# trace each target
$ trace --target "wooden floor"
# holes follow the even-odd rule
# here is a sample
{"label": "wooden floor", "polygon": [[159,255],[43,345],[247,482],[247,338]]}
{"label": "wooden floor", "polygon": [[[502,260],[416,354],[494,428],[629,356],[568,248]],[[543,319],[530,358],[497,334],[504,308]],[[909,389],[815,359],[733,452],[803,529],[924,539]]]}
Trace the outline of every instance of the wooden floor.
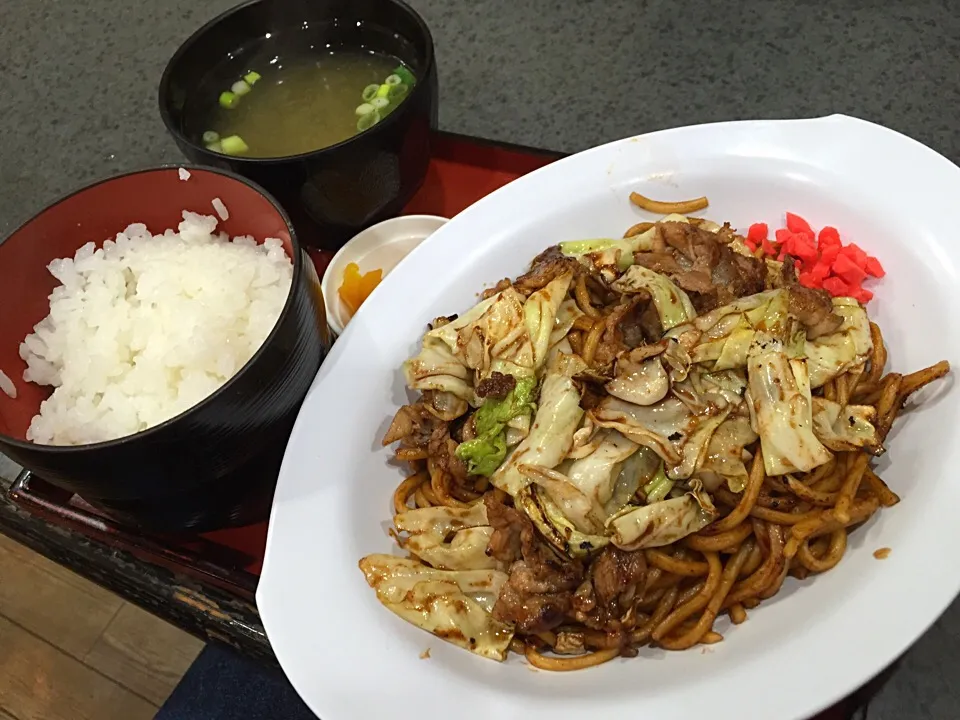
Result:
{"label": "wooden floor", "polygon": [[201,642],[91,583],[0,535],[0,720],[150,720],[202,648]]}

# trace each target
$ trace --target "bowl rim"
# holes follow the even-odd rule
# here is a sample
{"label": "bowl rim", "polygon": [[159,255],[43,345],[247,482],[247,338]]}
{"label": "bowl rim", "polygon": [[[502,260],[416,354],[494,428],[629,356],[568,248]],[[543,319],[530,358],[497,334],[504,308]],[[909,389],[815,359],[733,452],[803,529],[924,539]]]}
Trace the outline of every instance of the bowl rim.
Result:
{"label": "bowl rim", "polygon": [[83,452],[109,450],[134,440],[148,439],[212,403],[232,389],[235,384],[261,356],[275,339],[282,323],[290,313],[304,271],[304,251],[299,242],[289,216],[279,202],[267,191],[254,181],[229,170],[192,163],[167,163],[120,173],[99,179],[65,194],[48,204],[5,236],[0,246],[53,208],[74,197],[106,183],[133,176],[169,171],[208,172],[242,183],[265,198],[279,215],[285,225],[291,241],[293,272],[290,288],[282,309],[272,329],[256,352],[221,386],[201,401],[163,422],[132,434],[110,440],[78,445],[49,445],[35,443],[0,433],[0,440],[4,445],[30,452],[40,452],[65,455]]}
{"label": "bowl rim", "polygon": [[392,4],[409,14],[416,24],[426,41],[425,61],[421,81],[417,82],[407,98],[391,113],[380,122],[368,129],[333,145],[296,154],[261,158],[227,155],[212,152],[204,146],[188,137],[174,121],[167,99],[172,74],[185,53],[197,43],[210,31],[230,17],[258,4],[274,0],[247,0],[222,12],[204,24],[180,44],[165,66],[158,89],[158,102],[161,119],[165,127],[178,143],[184,143],[205,156],[247,167],[261,165],[275,165],[317,158],[326,154],[331,154],[364,138],[368,140],[376,137],[401,121],[411,110],[413,99],[429,91],[430,83],[425,81],[433,73],[435,66],[435,50],[433,37],[423,17],[403,0],[379,0],[383,3]]}

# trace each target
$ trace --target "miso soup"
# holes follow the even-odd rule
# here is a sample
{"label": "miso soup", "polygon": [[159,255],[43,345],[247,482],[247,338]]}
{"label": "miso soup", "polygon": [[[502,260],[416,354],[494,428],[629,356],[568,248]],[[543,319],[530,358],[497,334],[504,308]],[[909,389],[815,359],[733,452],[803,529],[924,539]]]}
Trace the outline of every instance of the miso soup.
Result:
{"label": "miso soup", "polygon": [[[248,69],[229,83],[220,72],[218,84],[204,82],[204,91],[194,101],[194,128],[208,149],[225,154],[256,158],[284,157],[322,149],[344,141],[373,126],[392,112],[408,95],[416,81],[412,72],[393,56],[364,50],[340,49],[318,51],[301,49],[278,56],[274,50],[253,55],[243,65]],[[206,108],[205,112],[197,104],[202,102]]]}

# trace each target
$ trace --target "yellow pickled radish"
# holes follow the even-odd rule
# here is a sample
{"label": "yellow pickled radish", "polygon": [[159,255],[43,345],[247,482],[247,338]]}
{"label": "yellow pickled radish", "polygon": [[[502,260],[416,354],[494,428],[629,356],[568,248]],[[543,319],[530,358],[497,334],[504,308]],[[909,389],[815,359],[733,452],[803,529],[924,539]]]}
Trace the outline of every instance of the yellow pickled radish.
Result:
{"label": "yellow pickled radish", "polygon": [[340,298],[351,314],[355,314],[357,310],[382,280],[382,269],[375,269],[361,275],[359,266],[355,263],[349,263],[345,268],[342,282],[338,291]]}

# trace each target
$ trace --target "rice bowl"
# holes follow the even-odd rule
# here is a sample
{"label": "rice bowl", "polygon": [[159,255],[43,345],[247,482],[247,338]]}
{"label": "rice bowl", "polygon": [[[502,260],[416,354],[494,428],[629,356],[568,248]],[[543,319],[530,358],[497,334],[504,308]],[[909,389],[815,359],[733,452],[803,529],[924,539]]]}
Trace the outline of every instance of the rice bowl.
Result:
{"label": "rice bowl", "polygon": [[40,444],[73,445],[113,440],[155,426],[194,406],[222,386],[255,354],[277,322],[288,295],[294,269],[278,238],[267,238],[261,246],[249,235],[228,239],[225,233],[215,234],[218,219],[186,211],[178,228],[153,236],[144,224],[133,224],[97,249],[92,241],[80,248],[73,259],[54,259],[47,268],[60,283],[50,296],[50,312],[20,344],[20,356],[27,364],[23,380],[56,388],[27,428],[27,439]]}
{"label": "rice bowl", "polygon": [[[0,368],[9,376],[16,398],[0,392],[0,451],[37,476],[80,497],[123,523],[162,532],[201,531],[256,522],[265,517],[282,453],[297,411],[331,343],[319,299],[319,281],[282,207],[254,183],[222,170],[189,166],[190,180],[181,181],[178,166],[139,170],[97,181],[49,205],[17,229],[0,244],[0,306],[17,308],[17,312],[0,313]],[[28,364],[19,355],[20,344],[51,311],[49,296],[60,283],[47,269],[54,259],[73,258],[86,243],[113,237],[134,222],[143,223],[153,234],[175,233],[184,211],[213,216],[212,198],[220,198],[231,216],[215,228],[230,237],[249,236],[262,245],[268,237],[277,239],[293,270],[278,318],[272,319],[261,346],[216,391],[183,411],[144,430],[110,440],[70,445],[49,445],[28,441],[27,430],[54,388],[22,379]],[[203,267],[205,277],[216,276],[216,269]],[[185,325],[192,321],[181,313],[177,320]]]}

